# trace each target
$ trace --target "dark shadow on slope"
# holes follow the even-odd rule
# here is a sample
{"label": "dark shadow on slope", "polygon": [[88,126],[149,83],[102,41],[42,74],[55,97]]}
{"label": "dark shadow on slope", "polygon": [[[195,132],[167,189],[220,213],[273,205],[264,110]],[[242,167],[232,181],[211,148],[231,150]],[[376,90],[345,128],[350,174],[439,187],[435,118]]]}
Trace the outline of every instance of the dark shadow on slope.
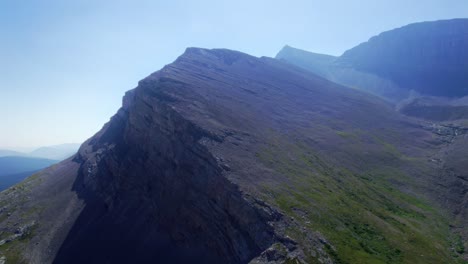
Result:
{"label": "dark shadow on slope", "polygon": [[[154,96],[151,102],[134,103],[131,110],[122,110],[95,136],[82,146],[76,159],[82,164],[73,188],[87,204],[67,236],[54,260],[56,264],[91,263],[246,263],[270,246],[276,237],[267,222],[273,220],[272,216],[258,210],[253,203],[244,199],[237,187],[224,178],[216,160],[206,148],[198,143],[199,138],[211,136],[186,120]],[[140,96],[148,99],[148,92]],[[144,137],[152,140],[142,141]]]}
{"label": "dark shadow on slope", "polygon": [[125,213],[108,211],[105,204],[98,198],[88,194],[86,207],[80,215],[59,251],[53,263],[126,263],[221,263],[221,260],[203,248],[180,248],[171,240],[169,234],[155,229],[155,220],[147,216],[144,208],[127,209]]}

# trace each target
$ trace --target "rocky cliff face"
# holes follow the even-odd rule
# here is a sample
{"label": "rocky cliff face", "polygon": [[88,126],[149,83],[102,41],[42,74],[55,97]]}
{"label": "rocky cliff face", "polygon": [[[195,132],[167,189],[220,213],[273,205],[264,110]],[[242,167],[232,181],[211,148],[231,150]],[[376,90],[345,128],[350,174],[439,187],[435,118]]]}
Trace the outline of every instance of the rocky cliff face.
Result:
{"label": "rocky cliff face", "polygon": [[455,19],[442,21],[426,22],[413,24],[389,31],[383,33],[358,46],[347,51],[337,60],[337,64],[348,65],[361,71],[369,72],[393,81],[399,86],[408,90],[415,90],[426,95],[457,97],[468,95],[468,52],[466,48],[468,44],[468,19]]}
{"label": "rocky cliff face", "polygon": [[[179,263],[195,262],[216,263],[438,263],[458,261],[451,250],[449,223],[458,217],[463,220],[467,212],[455,200],[463,195],[464,186],[455,193],[442,186],[435,169],[448,170],[427,159],[452,144],[428,126],[395,112],[389,104],[373,96],[340,86],[307,72],[270,58],[257,58],[235,51],[190,48],[174,62],[139,82],[139,86],[125,95],[122,107],[104,128],[85,143],[74,157],[36,175],[20,185],[1,193],[0,239],[5,239],[0,252],[6,259],[36,263],[144,263],[149,261]],[[454,182],[459,174],[443,174]],[[450,210],[439,208],[449,200]]]}
{"label": "rocky cliff face", "polygon": [[201,142],[222,141],[219,135],[212,134],[184,118],[166,103],[177,100],[163,94],[164,87],[173,89],[182,84],[174,80],[161,78],[157,80],[143,80],[138,88],[128,93],[124,99],[124,107],[100,133],[84,144],[75,158],[81,165],[79,176],[75,182],[74,187],[85,201],[86,205],[55,259],[56,263],[110,262],[114,263],[145,262],[157,260],[177,263],[187,261],[210,263],[245,263],[261,253],[279,239],[268,222],[279,221],[282,215],[266,206],[257,203],[255,199],[243,196],[236,185],[229,182],[223,175],[223,168]]}
{"label": "rocky cliff face", "polygon": [[[223,100],[257,93],[235,86],[248,84],[228,70],[235,63],[248,63],[252,67],[258,66],[258,59],[237,52],[218,50],[189,49],[175,63],[141,81],[136,89],[128,92],[123,100],[123,106],[104,128],[85,143],[74,157],[43,173],[38,174],[24,191],[15,190],[3,199],[12,202],[8,197],[29,197],[18,205],[22,208],[8,218],[23,223],[34,222],[35,233],[16,244],[7,243],[6,249],[11,255],[6,254],[7,259],[19,257],[34,263],[121,263],[158,261],[176,263],[196,262],[201,263],[273,263],[306,258],[305,249],[314,249],[314,258],[324,263],[332,263],[324,247],[329,243],[319,234],[307,234],[308,246],[301,247],[285,233],[285,228],[298,224],[258,197],[255,182],[259,168],[255,162],[244,162],[239,148],[253,148],[255,141],[250,128],[262,129],[253,125],[256,120],[241,120],[242,106],[240,101],[232,102],[230,111],[208,96],[215,96]],[[25,217],[20,212],[40,208],[39,217],[36,211]],[[13,233],[15,228],[7,222],[3,227]],[[51,196],[44,192],[45,187],[56,190]]]}

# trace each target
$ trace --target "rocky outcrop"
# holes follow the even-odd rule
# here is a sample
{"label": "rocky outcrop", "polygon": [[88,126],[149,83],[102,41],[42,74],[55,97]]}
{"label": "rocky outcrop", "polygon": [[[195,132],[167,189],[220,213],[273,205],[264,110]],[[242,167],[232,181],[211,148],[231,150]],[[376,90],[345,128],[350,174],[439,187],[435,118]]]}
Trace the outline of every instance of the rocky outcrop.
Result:
{"label": "rocky outcrop", "polygon": [[466,220],[468,216],[468,166],[466,160],[468,141],[468,128],[465,124],[449,123],[433,124],[425,126],[425,129],[431,130],[442,146],[440,150],[431,156],[430,160],[437,176],[434,180],[437,192],[448,194],[439,199],[440,203],[452,213],[454,221],[451,222],[450,228],[455,235],[453,246],[455,252],[462,255],[465,260],[468,260],[468,253],[466,249],[468,248],[468,223]]}
{"label": "rocky outcrop", "polygon": [[468,104],[465,102],[466,98],[462,98],[453,100],[447,98],[435,97],[424,97],[421,96],[413,98],[409,98],[401,102],[397,107],[398,111],[406,115],[434,121],[447,121],[464,119],[468,119]]}

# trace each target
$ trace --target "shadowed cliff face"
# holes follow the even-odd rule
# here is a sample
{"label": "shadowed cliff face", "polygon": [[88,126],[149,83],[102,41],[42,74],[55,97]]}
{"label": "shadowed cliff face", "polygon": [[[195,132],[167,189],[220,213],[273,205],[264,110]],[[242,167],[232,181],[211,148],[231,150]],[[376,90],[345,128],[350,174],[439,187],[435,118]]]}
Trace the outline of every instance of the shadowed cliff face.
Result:
{"label": "shadowed cliff face", "polygon": [[[222,159],[208,148],[222,145],[226,136],[237,134],[215,123],[217,119],[232,125],[230,120],[221,120],[235,112],[208,117],[223,109],[205,99],[203,104],[199,101],[204,99],[199,90],[209,87],[197,87],[198,82],[204,82],[212,76],[225,78],[229,75],[220,69],[211,68],[216,64],[227,67],[240,59],[257,60],[240,53],[221,51],[188,50],[178,61],[140,82],[137,88],[127,93],[122,108],[100,132],[83,145],[74,160],[82,165],[73,188],[84,201],[85,206],[62,245],[53,263],[64,263],[103,262],[118,263],[160,261],[175,263],[197,262],[206,263],[246,263],[277,242],[294,251],[294,243],[280,234],[276,234],[272,223],[283,221],[279,212],[241,190],[223,175],[232,170],[227,164],[223,166]],[[200,77],[192,76],[191,69],[200,72]],[[205,57],[206,62],[215,64],[200,65]],[[221,85],[215,89],[230,89]],[[249,128],[238,126],[239,131]],[[233,85],[237,80],[229,80]]]}
{"label": "shadowed cliff face", "polygon": [[81,163],[79,178],[75,181],[74,188],[85,201],[86,205],[57,255],[54,263],[119,263],[161,261],[176,263],[192,262],[209,263],[244,263],[258,255],[276,240],[272,227],[266,222],[278,220],[280,214],[259,209],[253,200],[248,201],[235,185],[222,176],[222,169],[201,141],[219,141],[220,139],[183,118],[166,103],[176,101],[160,93],[164,86],[173,89],[182,84],[169,80],[142,81],[137,89],[127,94],[124,107],[101,132],[82,146],[76,159]]}
{"label": "shadowed cliff face", "polygon": [[[21,258],[33,263],[145,263],[149,262],[194,263],[441,263],[454,261],[448,223],[456,217],[458,231],[464,228],[466,187],[451,188],[461,182],[460,173],[447,173],[452,166],[460,166],[460,160],[449,163],[445,151],[451,152],[451,142],[462,139],[458,133],[443,133],[441,128],[403,116],[393,110],[392,106],[373,96],[343,87],[285,63],[269,58],[257,58],[235,51],[190,48],[172,64],[140,81],[138,87],[125,95],[122,108],[96,135],[83,144],[76,156],[42,172],[19,187],[0,194],[0,201],[14,203],[10,216],[0,222],[1,240],[6,232],[15,232],[14,222],[25,228],[21,240],[0,246],[0,253],[10,252],[6,259]],[[457,156],[464,150],[457,148]]]}

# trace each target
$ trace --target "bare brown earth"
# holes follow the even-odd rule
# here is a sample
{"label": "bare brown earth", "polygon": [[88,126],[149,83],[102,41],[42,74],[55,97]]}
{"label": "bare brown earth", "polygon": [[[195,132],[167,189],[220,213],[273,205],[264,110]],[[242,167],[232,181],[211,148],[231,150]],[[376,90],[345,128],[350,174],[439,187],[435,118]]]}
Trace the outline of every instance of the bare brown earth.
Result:
{"label": "bare brown earth", "polygon": [[19,185],[0,193],[0,241],[0,253],[8,263],[262,263],[461,263],[467,244],[467,211],[466,128],[463,123],[439,124],[406,117],[393,110],[392,106],[373,96],[335,84],[291,65],[269,58],[257,58],[235,51],[190,48],[173,63],[144,79],[124,97],[123,106],[104,128],[85,143],[74,157],[35,175]]}

